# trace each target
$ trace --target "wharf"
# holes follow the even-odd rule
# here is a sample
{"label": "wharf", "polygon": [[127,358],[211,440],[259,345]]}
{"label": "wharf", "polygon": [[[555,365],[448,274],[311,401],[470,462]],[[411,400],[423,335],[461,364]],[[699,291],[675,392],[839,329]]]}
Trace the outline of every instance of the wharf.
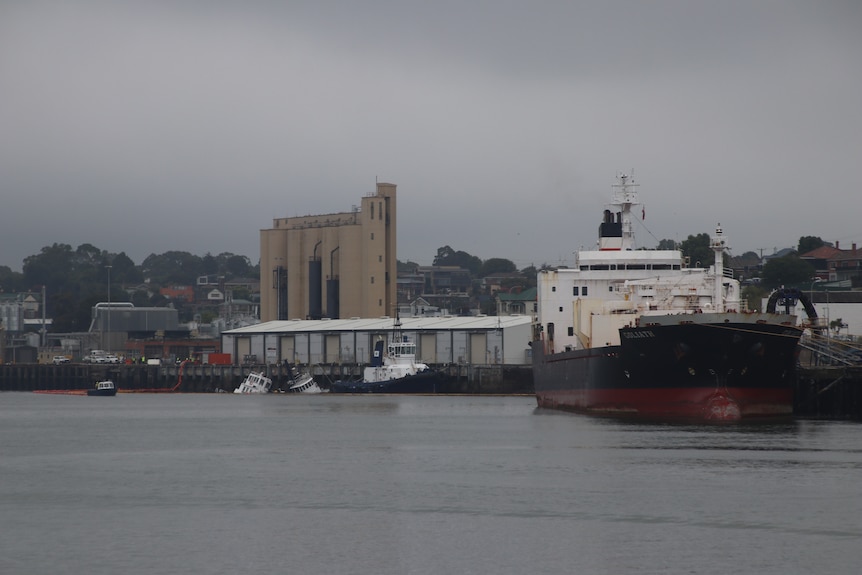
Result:
{"label": "wharf", "polygon": [[[290,369],[284,365],[245,364],[241,365],[192,364],[155,366],[139,364],[101,365],[77,364],[0,364],[0,391],[69,391],[90,389],[97,380],[112,379],[120,392],[176,392],[193,393],[232,392],[251,371],[262,372],[273,380],[273,389],[287,389],[290,384]],[[482,394],[533,394],[532,377],[529,366],[472,365],[454,364],[445,366],[431,366],[445,371],[448,375],[447,388],[441,393]],[[330,382],[341,379],[355,379],[361,377],[363,365],[317,364],[311,367],[311,373],[323,388],[328,388]]]}
{"label": "wharf", "polygon": [[798,417],[824,419],[843,419],[862,420],[862,365],[846,366],[808,367],[798,369],[796,389],[794,395],[794,415]]}

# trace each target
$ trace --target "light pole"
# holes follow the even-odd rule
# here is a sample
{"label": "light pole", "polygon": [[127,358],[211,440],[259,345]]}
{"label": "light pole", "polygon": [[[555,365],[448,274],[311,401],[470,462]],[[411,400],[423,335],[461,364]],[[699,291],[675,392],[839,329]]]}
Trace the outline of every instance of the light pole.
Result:
{"label": "light pole", "polygon": [[111,286],[111,279],[110,275],[112,266],[110,265],[106,265],[107,270],[107,274],[108,284],[107,282],[108,294],[107,301],[108,305],[106,310],[107,314],[107,342],[106,349],[109,354],[111,350],[110,340],[111,334],[110,324],[111,306],[111,296],[110,292]]}
{"label": "light pole", "polygon": [[46,346],[46,287],[43,283],[42,288],[42,299],[41,306],[42,310],[41,333],[41,344],[43,351]]}

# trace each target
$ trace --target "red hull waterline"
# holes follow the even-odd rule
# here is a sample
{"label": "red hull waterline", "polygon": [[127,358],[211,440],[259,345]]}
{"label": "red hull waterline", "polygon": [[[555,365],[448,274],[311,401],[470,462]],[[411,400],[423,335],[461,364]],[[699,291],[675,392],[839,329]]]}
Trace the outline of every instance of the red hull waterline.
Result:
{"label": "red hull waterline", "polygon": [[734,422],[742,420],[793,416],[793,390],[786,388],[735,388],[719,389],[712,388],[658,388],[646,389],[566,390],[544,391],[537,393],[537,402],[539,407],[602,415],[624,416],[629,415],[643,418],[693,420],[720,422]]}

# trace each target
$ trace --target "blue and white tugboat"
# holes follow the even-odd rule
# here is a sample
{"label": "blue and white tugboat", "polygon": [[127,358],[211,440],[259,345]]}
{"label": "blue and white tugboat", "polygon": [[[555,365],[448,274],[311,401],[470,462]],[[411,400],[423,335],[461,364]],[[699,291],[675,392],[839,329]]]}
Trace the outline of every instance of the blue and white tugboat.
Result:
{"label": "blue and white tugboat", "polygon": [[445,374],[430,368],[427,364],[416,361],[416,344],[410,340],[408,336],[402,334],[400,319],[396,319],[393,335],[384,352],[385,343],[382,339],[375,342],[371,364],[363,369],[363,378],[359,380],[335,381],[330,387],[330,393],[437,393],[445,381]]}

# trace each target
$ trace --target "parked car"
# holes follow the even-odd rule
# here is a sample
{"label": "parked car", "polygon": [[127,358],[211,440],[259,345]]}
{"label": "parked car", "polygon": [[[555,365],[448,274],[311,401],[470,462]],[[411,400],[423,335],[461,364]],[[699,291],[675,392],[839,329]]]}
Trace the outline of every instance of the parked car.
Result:
{"label": "parked car", "polygon": [[99,364],[106,363],[119,363],[119,359],[116,355],[107,353],[103,350],[92,350],[90,353],[82,358],[82,362]]}
{"label": "parked car", "polygon": [[68,363],[70,362],[69,357],[61,355],[57,355],[59,356],[54,356],[52,360],[53,364],[57,365],[62,364]]}

